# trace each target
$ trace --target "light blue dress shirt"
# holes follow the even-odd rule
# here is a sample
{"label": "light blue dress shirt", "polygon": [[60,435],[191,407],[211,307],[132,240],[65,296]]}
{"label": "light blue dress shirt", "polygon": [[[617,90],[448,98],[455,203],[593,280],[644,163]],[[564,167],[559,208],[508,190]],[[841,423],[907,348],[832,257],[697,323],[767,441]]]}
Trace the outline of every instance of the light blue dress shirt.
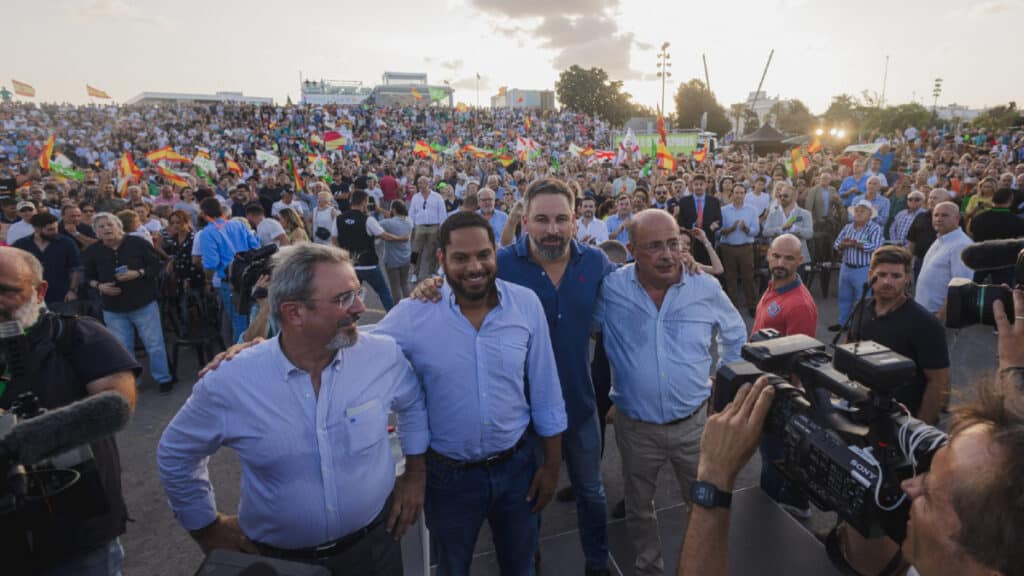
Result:
{"label": "light blue dress shirt", "polygon": [[613,236],[622,224],[632,218],[632,214],[627,218],[624,219],[617,214],[619,213],[613,213],[607,217],[605,221],[608,232],[609,239],[617,240],[625,246],[629,243],[627,227],[624,227],[618,234]]}
{"label": "light blue dress shirt", "polygon": [[227,269],[236,253],[260,247],[258,239],[245,225],[238,221],[219,219],[214,222],[210,222],[202,229],[200,247],[204,270],[214,270],[218,278],[225,278]]}
{"label": "light blue dress shirt", "polygon": [[719,365],[740,360],[741,349],[746,340],[746,325],[716,279],[708,274],[682,276],[680,282],[670,287],[661,306],[657,308],[637,278],[635,265],[626,265],[606,277],[598,301],[595,322],[604,334],[604,344],[614,373],[611,398],[617,409],[633,419],[651,423],[663,424],[689,416],[710,396],[710,376],[712,359],[710,348],[714,327],[718,327]]}
{"label": "light blue dress shirt", "polygon": [[[527,288],[501,280],[496,280],[500,304],[489,312],[478,332],[461,311],[447,282],[441,290],[441,303],[425,303],[412,299],[403,300],[375,327],[375,332],[393,337],[408,358],[425,391],[430,427],[430,448],[443,455],[461,461],[476,461],[512,447],[524,433],[531,420],[537,433],[546,438],[566,430],[567,418],[545,314],[537,295]],[[524,385],[529,380],[529,399]]]}
{"label": "light blue dress shirt", "polygon": [[339,350],[334,360],[322,371],[319,395],[314,394],[311,377],[287,360],[276,337],[244,351],[196,383],[191,395],[164,432],[157,450],[159,473],[172,510],[185,529],[196,530],[212,523],[217,515],[214,493],[207,469],[208,457],[224,445],[238,453],[242,467],[239,524],[250,539],[286,549],[309,547],[336,540],[369,524],[381,511],[394,485],[395,463],[388,438],[388,413],[398,413],[398,434],[405,454],[424,454],[430,441],[422,389],[398,346],[388,337],[362,333],[354,346]]}
{"label": "light blue dress shirt", "polygon": [[723,234],[720,239],[720,245],[740,245],[753,243],[759,231],[759,214],[756,208],[752,206],[744,205],[738,209],[732,203],[722,206],[722,229],[730,229],[737,221],[745,221],[750,231],[745,233],[742,228],[738,227],[728,234]]}
{"label": "light blue dress shirt", "polygon": [[[504,227],[509,219],[507,213],[499,210],[495,210],[488,220],[494,232],[496,241],[500,242],[500,240]],[[482,214],[481,210],[477,210],[477,214]]]}

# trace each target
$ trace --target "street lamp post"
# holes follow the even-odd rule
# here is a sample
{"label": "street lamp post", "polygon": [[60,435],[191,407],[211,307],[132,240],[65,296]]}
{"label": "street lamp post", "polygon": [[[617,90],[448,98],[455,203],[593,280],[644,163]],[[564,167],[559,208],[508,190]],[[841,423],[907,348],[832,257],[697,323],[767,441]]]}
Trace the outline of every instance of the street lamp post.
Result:
{"label": "street lamp post", "polygon": [[657,75],[661,80],[661,106],[662,114],[665,114],[665,91],[666,79],[672,75],[669,69],[672,65],[670,60],[671,56],[668,52],[670,43],[666,41],[662,45],[657,57],[658,61],[657,65],[659,70]]}
{"label": "street lamp post", "polygon": [[934,80],[932,96],[933,94],[933,113],[935,113],[937,108],[937,101],[940,96],[942,91],[943,78],[937,78]]}

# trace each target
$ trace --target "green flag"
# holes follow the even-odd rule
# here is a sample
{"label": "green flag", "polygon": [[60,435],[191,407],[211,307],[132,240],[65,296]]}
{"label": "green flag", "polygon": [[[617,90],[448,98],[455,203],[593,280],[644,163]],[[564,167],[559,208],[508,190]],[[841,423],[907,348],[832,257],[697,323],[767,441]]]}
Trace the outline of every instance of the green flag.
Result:
{"label": "green flag", "polygon": [[84,173],[72,167],[68,167],[56,162],[50,162],[50,169],[51,173],[57,176],[78,181],[84,181]]}
{"label": "green flag", "polygon": [[446,89],[440,88],[436,88],[432,87],[428,89],[429,91],[429,95],[431,102],[432,102],[444,99],[447,95]]}
{"label": "green flag", "polygon": [[557,156],[553,156],[552,159],[552,163],[551,167],[553,172],[556,173],[560,170],[560,165]]}
{"label": "green flag", "polygon": [[198,163],[195,166],[196,172],[198,177],[204,180],[211,185],[214,185],[213,179],[202,169]]}
{"label": "green flag", "polygon": [[159,196],[160,192],[160,186],[153,182],[148,182],[148,189],[150,196]]}

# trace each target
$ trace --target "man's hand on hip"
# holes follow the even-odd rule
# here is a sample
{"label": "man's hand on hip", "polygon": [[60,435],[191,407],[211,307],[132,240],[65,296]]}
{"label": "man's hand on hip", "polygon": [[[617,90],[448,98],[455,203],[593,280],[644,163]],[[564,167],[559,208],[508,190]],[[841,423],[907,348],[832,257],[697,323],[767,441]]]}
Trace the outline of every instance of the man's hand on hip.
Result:
{"label": "man's hand on hip", "polygon": [[213,523],[199,530],[189,532],[200,546],[204,553],[208,553],[214,549],[224,549],[254,554],[258,553],[257,547],[243,532],[238,523],[238,517],[219,514]]}

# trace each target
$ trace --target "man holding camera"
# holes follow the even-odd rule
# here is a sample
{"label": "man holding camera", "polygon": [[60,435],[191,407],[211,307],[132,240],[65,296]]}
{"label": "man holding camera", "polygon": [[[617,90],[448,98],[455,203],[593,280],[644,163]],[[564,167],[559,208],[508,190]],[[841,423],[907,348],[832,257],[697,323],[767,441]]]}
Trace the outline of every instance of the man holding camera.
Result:
{"label": "man holding camera", "polygon": [[[274,273],[269,286],[270,310],[280,327],[279,335],[247,349],[197,382],[191,396],[162,435],[157,455],[161,478],[174,514],[204,550],[226,548],[324,566],[336,574],[401,576],[402,566],[398,540],[422,509],[425,478],[424,454],[430,441],[422,388],[394,340],[383,336],[359,333],[357,323],[364,309],[363,292],[348,254],[337,248],[307,243],[284,249],[274,256]],[[221,446],[230,446],[239,454],[244,472],[238,517],[218,513],[207,471],[207,458]],[[406,459],[406,473],[397,480],[388,433],[388,413],[398,413],[398,432]]]}
{"label": "man holding camera", "polygon": [[[1017,314],[1011,326],[1001,302],[994,305],[999,335],[999,372],[996,378],[983,379],[975,385],[976,399],[955,411],[949,443],[936,452],[929,471],[903,482],[902,488],[912,502],[902,553],[912,567],[896,573],[925,576],[1016,575],[1024,564],[1024,550],[1019,546],[1024,537],[1024,489],[1019,481],[1024,471],[1024,314]],[[709,417],[702,440],[698,479],[714,484],[722,491],[730,491],[737,475],[757,445],[774,393],[764,377],[751,386],[744,386],[724,411]],[[680,560],[679,576],[723,576],[728,573],[729,509],[693,507]],[[1014,290],[1014,306],[1018,312],[1024,308],[1024,290]]]}
{"label": "man holding camera", "polygon": [[[134,409],[136,395],[135,377],[142,371],[136,361],[107,329],[91,319],[59,316],[46,311],[43,305],[48,286],[43,277],[43,267],[31,253],[10,247],[0,247],[0,323],[17,322],[17,336],[0,340],[1,346],[16,345],[15,339],[26,338],[32,375],[25,385],[17,379],[21,376],[10,366],[0,368],[0,412],[9,408],[20,391],[31,391],[38,397],[41,407],[51,410],[108,390],[119,392]],[[127,514],[121,487],[120,458],[115,438],[108,437],[90,444],[95,467],[83,469],[79,482],[61,494],[47,500],[47,506],[23,509],[21,518],[32,523],[31,529],[7,515],[0,524],[4,569],[13,574],[30,573],[111,576],[119,573],[124,553],[118,537],[126,530]]]}
{"label": "man holding camera", "polygon": [[259,248],[259,242],[244,224],[224,217],[222,206],[216,198],[206,198],[200,204],[200,209],[207,223],[199,235],[199,243],[208,289],[215,288],[219,291],[222,303],[231,321],[232,333],[232,342],[237,342],[246,329],[249,321],[249,310],[236,310],[231,297],[231,285],[227,278],[227,270],[237,253],[252,249]]}

